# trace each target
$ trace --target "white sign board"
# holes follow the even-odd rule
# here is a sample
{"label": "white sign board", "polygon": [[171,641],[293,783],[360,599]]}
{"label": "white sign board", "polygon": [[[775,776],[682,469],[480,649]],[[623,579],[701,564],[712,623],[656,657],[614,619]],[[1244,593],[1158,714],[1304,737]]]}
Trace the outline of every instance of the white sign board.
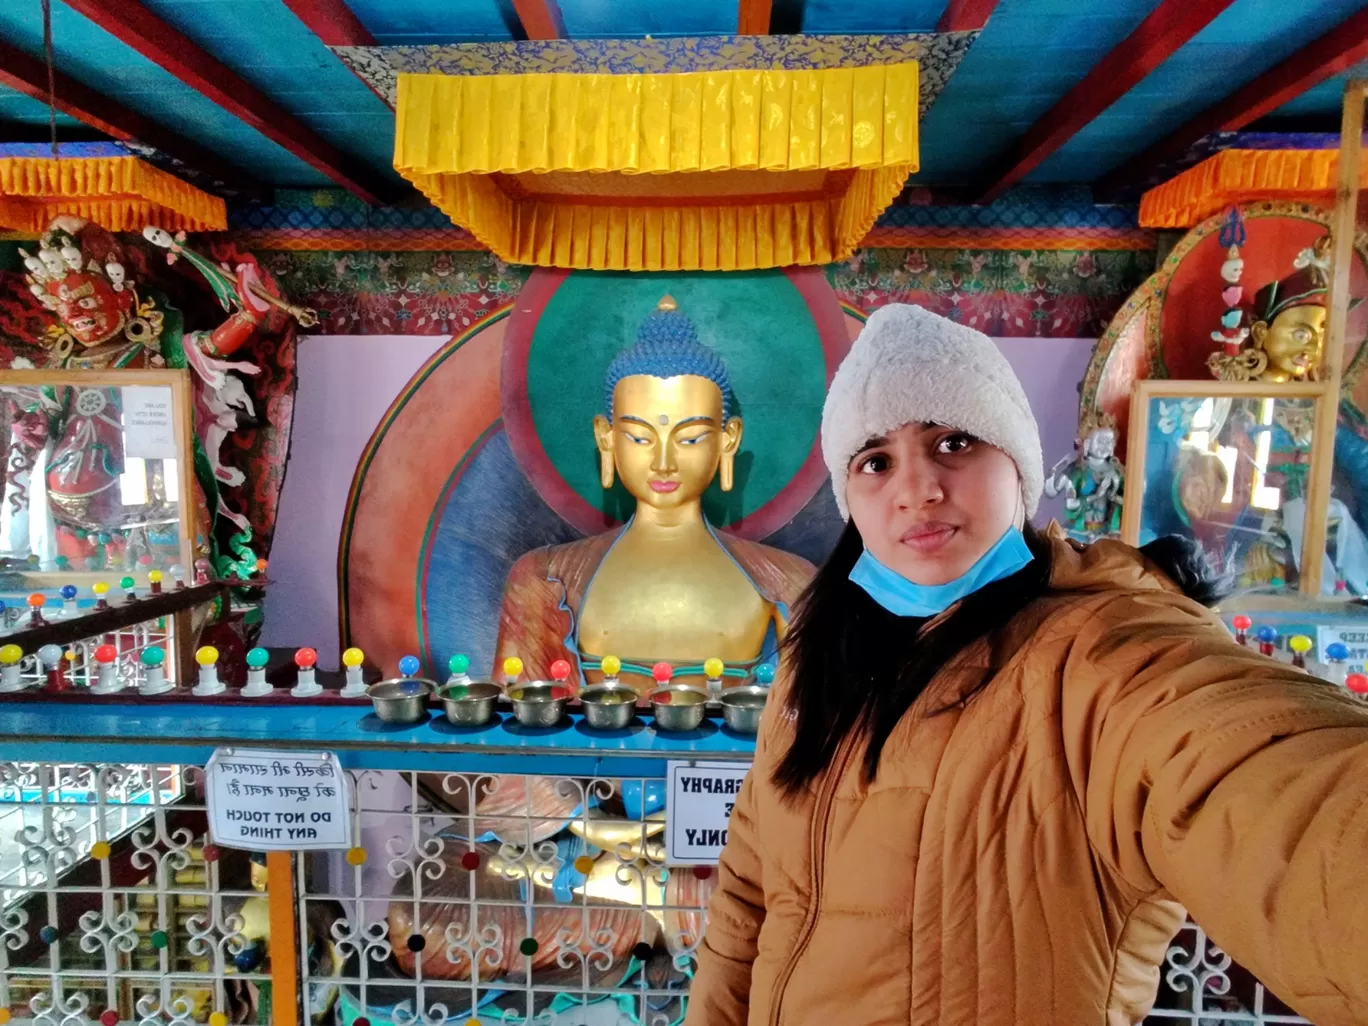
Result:
{"label": "white sign board", "polygon": [[696,765],[688,762],[670,761],[668,767],[667,826],[666,831],[666,862],[670,865],[717,865],[727,839],[731,813],[749,768],[749,764],[713,763]]}
{"label": "white sign board", "polygon": [[1368,662],[1368,628],[1361,624],[1342,624],[1340,625],[1318,625],[1317,630],[1317,658],[1323,662],[1326,658],[1325,653],[1328,645],[1339,642],[1343,644],[1350,650],[1347,662],[1351,672],[1357,671]]}
{"label": "white sign board", "polygon": [[216,843],[228,847],[260,851],[341,849],[352,846],[347,778],[335,754],[255,750],[217,749],[206,766],[206,789],[210,835]]}
{"label": "white sign board", "polygon": [[173,393],[168,386],[122,386],[124,447],[126,456],[149,459],[176,459],[177,450],[172,409]]}

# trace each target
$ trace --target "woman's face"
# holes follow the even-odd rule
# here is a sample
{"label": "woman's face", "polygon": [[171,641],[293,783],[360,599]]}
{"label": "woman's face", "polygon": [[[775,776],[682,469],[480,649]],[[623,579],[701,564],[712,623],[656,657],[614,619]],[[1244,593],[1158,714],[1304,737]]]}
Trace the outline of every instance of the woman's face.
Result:
{"label": "woman's face", "polygon": [[1017,521],[1021,506],[1019,477],[1014,462],[1003,451],[958,430],[930,424],[908,424],[885,437],[872,439],[848,467],[847,500],[852,518],[869,552],[881,563],[916,584],[932,586],[948,583],[964,573]]}

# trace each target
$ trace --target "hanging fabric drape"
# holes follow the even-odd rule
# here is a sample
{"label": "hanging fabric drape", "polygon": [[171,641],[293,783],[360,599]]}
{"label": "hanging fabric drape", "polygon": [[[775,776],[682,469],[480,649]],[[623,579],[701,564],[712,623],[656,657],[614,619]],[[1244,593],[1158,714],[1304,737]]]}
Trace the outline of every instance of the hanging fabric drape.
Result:
{"label": "hanging fabric drape", "polygon": [[851,253],[917,166],[918,69],[915,62],[857,68],[789,71],[740,70],[667,74],[529,74],[498,76],[399,75],[394,166],[436,205],[506,261],[547,266],[620,270],[734,270],[838,261]]}

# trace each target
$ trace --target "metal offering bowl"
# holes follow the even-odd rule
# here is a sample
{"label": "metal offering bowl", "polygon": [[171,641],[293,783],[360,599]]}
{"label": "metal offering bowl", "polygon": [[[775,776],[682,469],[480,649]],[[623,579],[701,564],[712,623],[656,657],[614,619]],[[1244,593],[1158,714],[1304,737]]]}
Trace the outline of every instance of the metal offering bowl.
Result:
{"label": "metal offering bowl", "polygon": [[734,731],[745,734],[757,734],[761,719],[770,689],[757,686],[743,686],[724,690],[720,697],[724,722]]}
{"label": "metal offering bowl", "polygon": [[631,723],[636,711],[637,692],[632,688],[618,684],[601,684],[584,689],[579,695],[586,722],[592,728],[609,730],[625,728]]}
{"label": "metal offering bowl", "polygon": [[427,716],[428,701],[436,689],[434,681],[422,678],[392,678],[375,683],[367,689],[367,695],[372,701],[375,713],[382,721],[399,724],[411,724],[419,722]]}
{"label": "metal offering bowl", "polygon": [[490,681],[473,680],[467,683],[454,684],[443,687],[437,693],[448,721],[459,726],[483,726],[493,719],[498,698],[503,694],[502,689]]}
{"label": "metal offering bowl", "polygon": [[668,731],[684,732],[696,729],[702,722],[706,713],[707,693],[699,689],[682,685],[673,685],[656,691],[650,695],[651,708],[658,728]]}
{"label": "metal offering bowl", "polygon": [[538,681],[513,686],[508,689],[507,694],[512,703],[515,717],[522,725],[530,727],[549,727],[558,724],[562,719],[572,693],[568,687],[562,684]]}

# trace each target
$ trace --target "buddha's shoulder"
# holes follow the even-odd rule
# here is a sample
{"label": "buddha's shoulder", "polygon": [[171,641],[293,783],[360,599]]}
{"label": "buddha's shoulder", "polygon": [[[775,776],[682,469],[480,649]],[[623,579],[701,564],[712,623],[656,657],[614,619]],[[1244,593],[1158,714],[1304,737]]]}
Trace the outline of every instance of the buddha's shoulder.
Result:
{"label": "buddha's shoulder", "polygon": [[723,533],[722,537],[727,548],[748,573],[754,578],[769,577],[774,585],[786,592],[805,587],[816,572],[813,564],[799,555],[764,544]]}
{"label": "buddha's shoulder", "polygon": [[544,546],[531,550],[515,561],[510,571],[510,577],[527,576],[545,579],[550,576],[572,575],[580,571],[592,571],[603,559],[619,533],[619,529],[565,543]]}

